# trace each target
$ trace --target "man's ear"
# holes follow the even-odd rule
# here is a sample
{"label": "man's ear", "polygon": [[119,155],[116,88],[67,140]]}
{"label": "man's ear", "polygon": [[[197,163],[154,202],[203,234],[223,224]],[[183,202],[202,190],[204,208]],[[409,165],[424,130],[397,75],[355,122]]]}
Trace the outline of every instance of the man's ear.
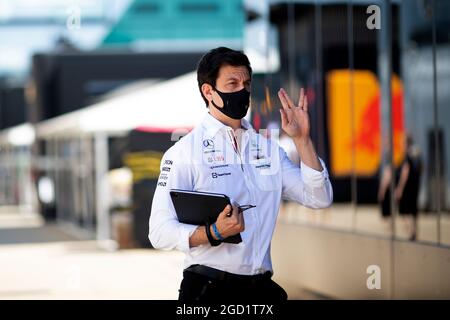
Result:
{"label": "man's ear", "polygon": [[202,83],[201,90],[203,95],[210,103],[213,98],[212,95],[212,91],[213,89],[211,85],[206,83],[204,83],[203,85]]}

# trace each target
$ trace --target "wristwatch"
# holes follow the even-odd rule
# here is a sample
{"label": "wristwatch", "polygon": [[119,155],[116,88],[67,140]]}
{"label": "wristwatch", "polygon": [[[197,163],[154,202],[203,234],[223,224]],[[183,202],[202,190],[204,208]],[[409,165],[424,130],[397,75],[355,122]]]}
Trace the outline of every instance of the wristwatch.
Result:
{"label": "wristwatch", "polygon": [[217,246],[221,244],[222,242],[222,241],[214,239],[211,233],[210,226],[212,225],[208,222],[206,222],[205,226],[207,237],[212,247],[213,246]]}

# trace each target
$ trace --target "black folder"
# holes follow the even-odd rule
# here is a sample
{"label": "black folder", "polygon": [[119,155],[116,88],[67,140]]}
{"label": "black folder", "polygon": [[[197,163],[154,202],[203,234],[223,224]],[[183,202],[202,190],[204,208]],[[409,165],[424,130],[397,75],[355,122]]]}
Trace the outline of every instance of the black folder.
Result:
{"label": "black folder", "polygon": [[[177,189],[171,189],[170,194],[178,219],[182,223],[197,225],[205,225],[207,221],[211,224],[217,220],[218,216],[230,202],[229,197],[223,194],[204,192],[192,191]],[[223,242],[236,244],[242,241],[240,234],[238,234],[225,238]]]}

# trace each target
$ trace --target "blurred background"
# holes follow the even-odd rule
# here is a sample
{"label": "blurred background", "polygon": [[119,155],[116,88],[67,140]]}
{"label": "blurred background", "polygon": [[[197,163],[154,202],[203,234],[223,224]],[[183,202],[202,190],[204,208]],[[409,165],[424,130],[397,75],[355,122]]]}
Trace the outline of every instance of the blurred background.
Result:
{"label": "blurred background", "polygon": [[[334,190],[334,203],[331,208],[315,211],[284,201],[272,245],[275,280],[285,287],[291,299],[450,299],[450,290],[450,78],[450,2],[445,0],[347,0],[107,0],[0,0],[0,299],[176,299],[182,274],[182,253],[154,251],[147,237],[151,203],[163,152],[201,121],[206,110],[196,83],[196,64],[205,52],[220,45],[245,51],[253,66],[252,105],[247,117],[256,130],[280,128],[278,89],[284,86],[293,98],[305,86],[311,106],[312,138],[320,157],[327,163]],[[279,141],[293,161],[298,161],[291,141],[281,134]]]}

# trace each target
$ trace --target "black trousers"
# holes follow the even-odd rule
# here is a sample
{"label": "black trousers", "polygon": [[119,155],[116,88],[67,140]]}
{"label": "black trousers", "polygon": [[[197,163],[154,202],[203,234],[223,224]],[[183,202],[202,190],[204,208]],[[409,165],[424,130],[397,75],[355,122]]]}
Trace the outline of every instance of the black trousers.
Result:
{"label": "black trousers", "polygon": [[221,280],[209,277],[205,275],[184,270],[183,275],[183,279],[180,286],[179,293],[179,301],[188,302],[207,302],[212,303],[235,302],[266,302],[279,303],[287,300],[287,294],[283,288],[276,283],[269,277],[252,281],[236,279],[229,279]]}

